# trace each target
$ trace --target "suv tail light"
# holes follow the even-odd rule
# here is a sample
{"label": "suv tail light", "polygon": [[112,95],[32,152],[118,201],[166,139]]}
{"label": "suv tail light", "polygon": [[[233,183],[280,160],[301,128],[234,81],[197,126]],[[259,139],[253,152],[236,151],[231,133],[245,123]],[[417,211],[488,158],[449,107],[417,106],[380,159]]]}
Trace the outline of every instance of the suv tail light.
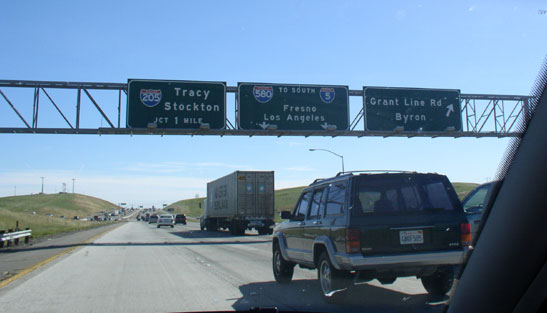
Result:
{"label": "suv tail light", "polygon": [[471,244],[471,230],[470,223],[462,223],[461,225],[460,223],[461,239],[461,245],[464,246],[470,246]]}
{"label": "suv tail light", "polygon": [[346,253],[356,253],[360,252],[360,233],[359,229],[347,229],[346,232]]}

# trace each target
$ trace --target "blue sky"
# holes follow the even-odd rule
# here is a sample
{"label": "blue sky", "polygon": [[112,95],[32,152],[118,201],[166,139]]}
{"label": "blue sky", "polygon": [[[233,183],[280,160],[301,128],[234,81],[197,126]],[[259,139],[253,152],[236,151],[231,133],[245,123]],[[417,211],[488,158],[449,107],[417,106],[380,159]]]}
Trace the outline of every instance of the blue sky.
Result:
{"label": "blue sky", "polygon": [[[508,94],[528,95],[547,50],[547,15],[537,13],[547,8],[544,1],[389,1],[275,1],[11,1],[2,4],[0,64],[0,79],[124,82],[129,78],[187,80],[224,81],[230,86],[249,81],[281,83],[348,85],[353,90],[365,86],[414,87],[460,89],[462,93]],[[0,156],[0,196],[40,192],[41,175],[45,177],[45,193],[60,192],[64,181],[70,188],[74,177],[77,192],[136,205],[158,205],[204,194],[206,182],[239,169],[275,170],[277,188],[305,185],[318,177],[331,176],[341,169],[340,159],[324,152],[308,152],[309,147],[329,149],[345,156],[346,169],[397,169],[444,173],[454,182],[482,182],[494,176],[509,140],[489,138],[345,138],[169,136],[25,135],[0,134],[3,150]],[[3,89],[29,121],[32,114],[31,92]],[[74,122],[75,100],[73,93],[51,92],[70,120]],[[43,102],[39,127],[64,127],[62,119]],[[82,127],[107,126],[88,101],[82,112]],[[0,127],[23,126],[4,100],[0,98]],[[107,93],[93,92],[93,96],[104,101],[103,108],[113,120],[118,105]],[[354,117],[362,105],[361,98],[351,97],[349,117]],[[233,122],[234,94],[228,94],[228,118]]]}

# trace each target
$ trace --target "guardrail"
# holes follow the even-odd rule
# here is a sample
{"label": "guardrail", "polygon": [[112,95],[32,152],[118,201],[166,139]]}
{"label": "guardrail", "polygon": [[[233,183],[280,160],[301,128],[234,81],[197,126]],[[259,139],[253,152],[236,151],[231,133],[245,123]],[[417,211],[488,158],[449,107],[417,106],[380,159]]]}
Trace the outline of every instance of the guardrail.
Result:
{"label": "guardrail", "polygon": [[32,231],[28,228],[24,229],[26,230],[12,232],[12,229],[8,229],[8,230],[7,234],[4,229],[0,231],[0,248],[4,247],[6,242],[8,247],[13,245],[17,245],[19,244],[19,240],[20,238],[24,238],[24,243],[27,244],[29,243],[31,234]]}

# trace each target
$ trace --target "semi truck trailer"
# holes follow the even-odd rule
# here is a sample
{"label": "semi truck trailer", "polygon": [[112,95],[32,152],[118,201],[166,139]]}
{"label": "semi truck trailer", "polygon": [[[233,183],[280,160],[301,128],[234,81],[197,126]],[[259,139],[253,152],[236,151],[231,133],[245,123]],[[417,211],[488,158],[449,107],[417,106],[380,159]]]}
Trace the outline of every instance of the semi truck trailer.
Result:
{"label": "semi truck trailer", "polygon": [[274,171],[237,171],[207,183],[207,197],[203,214],[200,219],[200,224],[201,230],[216,231],[220,229],[229,230],[232,235],[243,235],[246,230],[256,229],[260,235],[272,234],[274,222]]}

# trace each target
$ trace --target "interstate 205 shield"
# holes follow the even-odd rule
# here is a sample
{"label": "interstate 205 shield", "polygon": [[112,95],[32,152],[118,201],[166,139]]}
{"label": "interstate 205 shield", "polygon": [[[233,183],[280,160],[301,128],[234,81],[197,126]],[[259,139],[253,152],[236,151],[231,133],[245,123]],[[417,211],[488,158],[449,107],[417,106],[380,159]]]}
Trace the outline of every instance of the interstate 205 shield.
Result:
{"label": "interstate 205 shield", "polygon": [[160,103],[162,96],[162,94],[161,90],[147,89],[141,89],[140,92],[140,99],[143,104],[148,107],[154,107]]}

